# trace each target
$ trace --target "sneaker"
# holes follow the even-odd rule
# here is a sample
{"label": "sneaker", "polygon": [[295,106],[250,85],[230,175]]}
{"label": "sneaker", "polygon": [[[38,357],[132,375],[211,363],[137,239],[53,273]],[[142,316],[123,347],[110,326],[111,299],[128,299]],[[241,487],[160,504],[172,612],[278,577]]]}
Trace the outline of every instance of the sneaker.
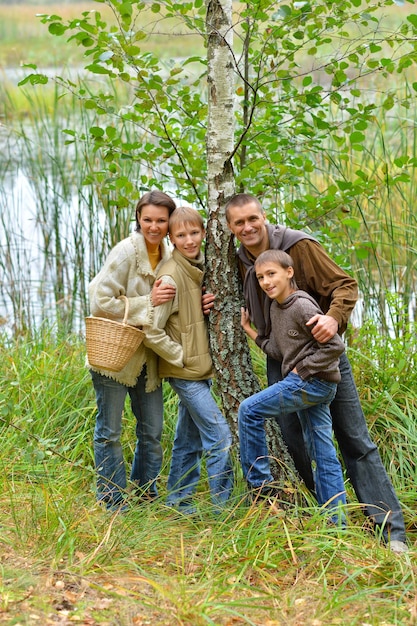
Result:
{"label": "sneaker", "polygon": [[389,549],[393,552],[397,554],[401,553],[405,553],[408,552],[408,548],[407,544],[401,541],[397,540],[391,540],[389,544]]}

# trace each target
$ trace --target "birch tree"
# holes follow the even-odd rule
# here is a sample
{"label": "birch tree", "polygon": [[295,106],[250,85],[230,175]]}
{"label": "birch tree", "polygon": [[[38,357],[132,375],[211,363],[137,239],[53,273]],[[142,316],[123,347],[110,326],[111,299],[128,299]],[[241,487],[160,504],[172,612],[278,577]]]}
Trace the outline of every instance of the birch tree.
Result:
{"label": "birch tree", "polygon": [[[208,0],[206,13],[208,107],[206,148],[207,154],[208,217],[206,251],[207,290],[216,295],[216,305],[209,318],[210,336],[214,367],[216,372],[223,407],[236,436],[236,417],[239,404],[242,399],[259,390],[259,385],[253,371],[248,343],[240,325],[240,308],[243,303],[235,256],[235,245],[226,224],[224,206],[235,192],[235,181],[232,158],[235,148],[235,86],[236,70],[233,43],[232,0]],[[280,464],[273,462],[273,468],[276,480],[284,486],[287,469],[295,471],[276,422],[272,420],[266,424],[268,442],[275,458],[280,459]]]}

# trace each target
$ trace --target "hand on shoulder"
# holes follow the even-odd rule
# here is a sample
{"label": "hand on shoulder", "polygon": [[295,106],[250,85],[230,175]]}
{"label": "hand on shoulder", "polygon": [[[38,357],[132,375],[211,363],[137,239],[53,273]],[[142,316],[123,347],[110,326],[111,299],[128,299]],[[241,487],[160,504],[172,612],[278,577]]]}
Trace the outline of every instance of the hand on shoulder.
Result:
{"label": "hand on shoulder", "polygon": [[313,336],[315,340],[321,343],[325,343],[333,338],[337,334],[338,330],[338,323],[335,318],[328,315],[320,314],[316,314],[306,322],[306,326],[311,326],[313,327],[311,331]]}

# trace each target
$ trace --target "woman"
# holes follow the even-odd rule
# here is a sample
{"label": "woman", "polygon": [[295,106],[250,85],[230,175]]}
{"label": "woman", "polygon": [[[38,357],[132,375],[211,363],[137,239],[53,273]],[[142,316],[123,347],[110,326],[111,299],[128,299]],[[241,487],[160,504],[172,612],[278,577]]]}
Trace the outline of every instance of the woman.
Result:
{"label": "woman", "polygon": [[[126,366],[118,373],[90,367],[98,408],[94,436],[94,452],[97,475],[97,498],[109,509],[117,509],[123,505],[126,489],[126,474],[122,447],[120,441],[125,397],[129,394],[133,413],[136,419],[136,445],[130,477],[138,486],[138,495],[146,499],[157,497],[156,480],[161,468],[162,458],[161,436],[163,421],[163,402],[161,382],[157,373],[157,353],[175,366],[182,367],[182,347],[170,340],[154,344],[146,338]],[[175,202],[164,192],[152,191],[145,194],[139,201],[136,208],[136,229],[130,236],[117,244],[110,252],[102,269],[89,285],[91,315],[121,321],[125,312],[124,302],[117,297],[123,295],[127,297],[129,306],[128,324],[146,329],[152,323],[154,307],[170,300],[175,296],[175,287],[154,280],[160,265],[170,257],[171,253],[164,239],[168,232],[169,217],[176,207]]]}

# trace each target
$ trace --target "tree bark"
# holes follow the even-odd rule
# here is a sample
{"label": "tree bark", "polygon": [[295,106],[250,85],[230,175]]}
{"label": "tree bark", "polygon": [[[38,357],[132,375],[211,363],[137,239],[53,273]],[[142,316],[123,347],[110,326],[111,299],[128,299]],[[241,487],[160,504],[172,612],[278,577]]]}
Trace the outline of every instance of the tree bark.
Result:
{"label": "tree bark", "polygon": [[206,291],[216,294],[215,306],[209,317],[210,336],[213,360],[224,410],[236,437],[237,408],[241,400],[258,389],[253,372],[247,341],[238,322],[238,315],[242,304],[240,283],[236,269],[234,242],[227,227],[224,212],[225,203],[235,192],[233,168],[230,159],[234,145],[234,75],[231,49],[232,43],[232,0],[208,0],[206,17],[208,70],[208,120],[206,144],[207,148],[208,182],[208,215],[206,249]]}
{"label": "tree bark", "polygon": [[[214,367],[223,408],[236,440],[237,438],[237,412],[240,402],[260,389],[258,381],[253,371],[249,347],[245,334],[240,325],[240,308],[243,303],[241,285],[237,269],[234,240],[227,226],[224,210],[225,203],[235,192],[235,183],[231,157],[234,146],[234,77],[232,7],[232,0],[208,0],[206,18],[208,74],[208,122],[206,143],[207,147],[208,193],[208,216],[206,246],[206,290],[217,295],[214,308],[209,317],[210,342]],[[273,457],[279,459],[280,463],[272,462],[272,471],[275,479],[282,485],[286,482],[288,470],[294,474],[295,470],[275,420],[267,420],[266,427],[268,445]]]}

